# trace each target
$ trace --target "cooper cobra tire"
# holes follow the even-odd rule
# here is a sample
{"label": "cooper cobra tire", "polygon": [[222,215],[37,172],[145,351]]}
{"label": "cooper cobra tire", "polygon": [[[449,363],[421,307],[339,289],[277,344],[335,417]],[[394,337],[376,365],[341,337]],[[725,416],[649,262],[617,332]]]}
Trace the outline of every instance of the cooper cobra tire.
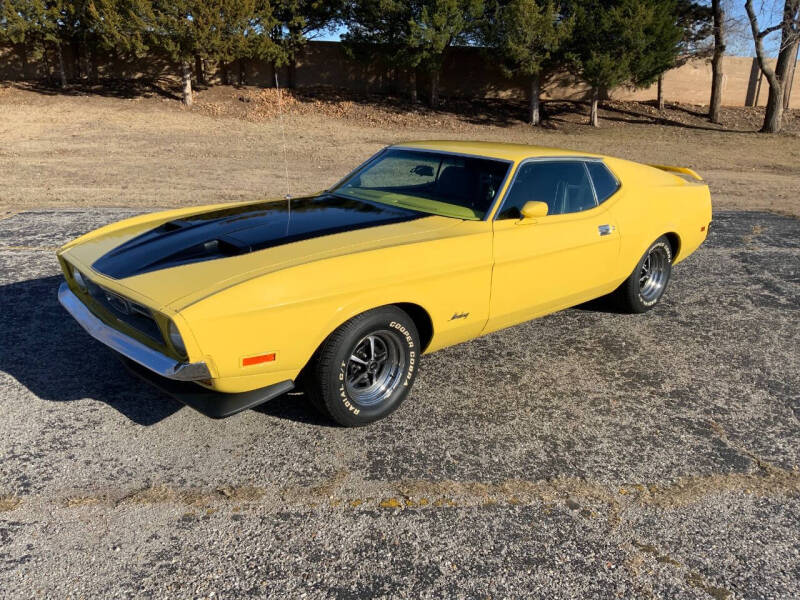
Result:
{"label": "cooper cobra tire", "polygon": [[402,310],[393,306],[387,306],[362,313],[343,324],[326,339],[310,367],[306,391],[313,405],[341,425],[351,427],[362,426],[386,417],[397,409],[407,396],[415,379],[420,353],[419,335],[413,320]]}
{"label": "cooper cobra tire", "polygon": [[653,308],[663,296],[669,282],[673,258],[670,243],[666,237],[662,236],[655,241],[644,254],[629,277],[617,290],[615,294],[620,308],[631,313],[643,313]]}

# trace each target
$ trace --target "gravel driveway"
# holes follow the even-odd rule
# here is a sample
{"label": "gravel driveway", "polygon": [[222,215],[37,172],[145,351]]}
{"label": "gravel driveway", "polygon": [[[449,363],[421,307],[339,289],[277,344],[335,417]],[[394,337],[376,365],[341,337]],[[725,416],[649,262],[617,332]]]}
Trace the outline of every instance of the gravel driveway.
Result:
{"label": "gravel driveway", "polygon": [[667,297],[655,311],[637,316],[617,314],[598,301],[426,356],[412,396],[394,417],[363,429],[347,430],[323,422],[297,393],[223,421],[212,421],[128,377],[110,351],[88,337],[57,304],[58,271],[53,249],[88,229],[133,213],[110,210],[23,212],[0,219],[0,597],[258,597],[361,598],[385,597],[690,598],[799,598],[800,586],[800,220],[765,213],[717,212],[709,241],[675,271]]}

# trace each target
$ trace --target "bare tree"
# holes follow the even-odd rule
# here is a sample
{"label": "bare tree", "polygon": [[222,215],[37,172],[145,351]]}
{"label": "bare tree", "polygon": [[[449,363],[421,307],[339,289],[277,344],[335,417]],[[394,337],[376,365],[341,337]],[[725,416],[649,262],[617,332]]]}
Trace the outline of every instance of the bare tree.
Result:
{"label": "bare tree", "polygon": [[786,77],[784,78],[785,84],[783,106],[784,104],[784,111],[788,109],[790,104],[796,65],[800,56],[800,48],[796,48],[794,59],[790,60],[787,70],[788,71]]}
{"label": "bare tree", "polygon": [[[754,42],[757,61],[769,84],[769,93],[764,122],[761,131],[767,133],[777,133],[781,131],[784,108],[784,91],[787,77],[800,37],[800,0],[785,0],[782,18],[780,23],[761,29],[751,0],[746,0],[745,7],[749,21]],[[781,31],[781,42],[778,61],[774,70],[767,62],[767,57],[763,42],[764,38],[777,31]]]}
{"label": "bare tree", "polygon": [[[785,1],[781,32],[781,44],[775,69],[777,76],[784,86],[781,96],[773,101],[782,103],[783,109],[788,109],[789,97],[787,93],[790,89],[800,42],[800,0]],[[770,87],[770,96],[773,92]],[[768,99],[768,103],[773,100]]]}
{"label": "bare tree", "polygon": [[720,123],[720,112],[722,97],[723,71],[722,61],[725,51],[725,12],[722,4],[722,0],[712,0],[713,27],[714,43],[712,59],[712,85],[709,110],[709,117],[712,122],[716,123]]}

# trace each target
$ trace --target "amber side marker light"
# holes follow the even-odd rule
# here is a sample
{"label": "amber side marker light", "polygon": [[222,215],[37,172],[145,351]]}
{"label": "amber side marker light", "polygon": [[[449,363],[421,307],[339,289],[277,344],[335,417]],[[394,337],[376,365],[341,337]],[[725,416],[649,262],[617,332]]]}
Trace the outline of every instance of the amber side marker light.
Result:
{"label": "amber side marker light", "polygon": [[266,354],[248,357],[242,359],[242,366],[250,366],[275,361],[276,357],[276,353],[270,353]]}

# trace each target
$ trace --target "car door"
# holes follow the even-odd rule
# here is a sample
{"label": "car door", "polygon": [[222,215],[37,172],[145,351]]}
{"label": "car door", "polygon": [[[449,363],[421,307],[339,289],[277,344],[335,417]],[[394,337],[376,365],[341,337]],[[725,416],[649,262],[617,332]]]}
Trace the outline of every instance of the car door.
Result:
{"label": "car door", "polygon": [[[614,267],[619,251],[619,236],[609,204],[598,204],[596,192],[584,159],[532,159],[521,164],[494,221],[493,248],[494,263],[491,287],[490,312],[486,330],[495,330],[582,302],[607,292],[615,277]],[[521,208],[528,200],[548,203],[548,215],[535,219],[521,219]]]}

